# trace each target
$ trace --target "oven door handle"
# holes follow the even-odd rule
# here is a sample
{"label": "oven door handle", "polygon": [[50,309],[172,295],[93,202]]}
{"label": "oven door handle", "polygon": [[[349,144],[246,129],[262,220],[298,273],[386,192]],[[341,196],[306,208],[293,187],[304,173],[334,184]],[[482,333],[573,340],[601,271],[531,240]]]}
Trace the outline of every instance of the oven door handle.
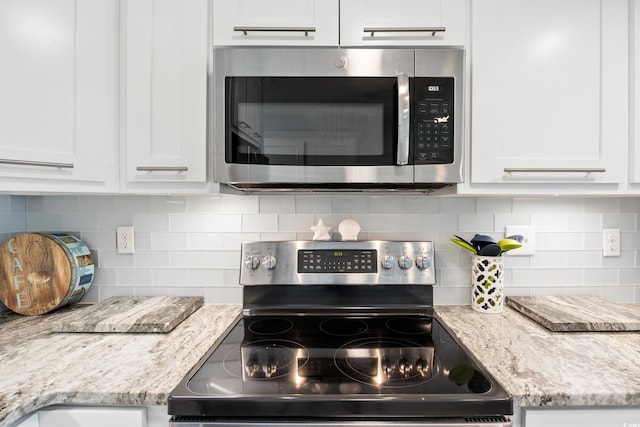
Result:
{"label": "oven door handle", "polygon": [[409,156],[409,140],[410,118],[410,103],[409,78],[407,74],[402,73],[397,75],[398,91],[398,131],[397,154],[397,165],[401,166],[408,164]]}

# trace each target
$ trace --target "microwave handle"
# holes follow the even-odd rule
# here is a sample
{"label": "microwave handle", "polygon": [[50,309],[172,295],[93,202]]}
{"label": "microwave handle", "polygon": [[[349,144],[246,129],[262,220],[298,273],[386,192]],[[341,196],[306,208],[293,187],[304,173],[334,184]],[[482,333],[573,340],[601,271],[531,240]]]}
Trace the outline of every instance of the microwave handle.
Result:
{"label": "microwave handle", "polygon": [[409,78],[407,74],[402,73],[397,76],[398,90],[398,131],[397,154],[397,165],[401,166],[408,164],[409,156],[409,140],[410,118],[410,103],[409,82]]}

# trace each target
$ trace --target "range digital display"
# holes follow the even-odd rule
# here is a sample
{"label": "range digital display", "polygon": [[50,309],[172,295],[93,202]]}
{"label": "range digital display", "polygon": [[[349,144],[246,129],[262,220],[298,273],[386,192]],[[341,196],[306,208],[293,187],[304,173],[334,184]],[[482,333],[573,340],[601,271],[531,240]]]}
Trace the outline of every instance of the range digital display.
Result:
{"label": "range digital display", "polygon": [[300,250],[298,253],[298,273],[377,273],[377,252],[374,250]]}

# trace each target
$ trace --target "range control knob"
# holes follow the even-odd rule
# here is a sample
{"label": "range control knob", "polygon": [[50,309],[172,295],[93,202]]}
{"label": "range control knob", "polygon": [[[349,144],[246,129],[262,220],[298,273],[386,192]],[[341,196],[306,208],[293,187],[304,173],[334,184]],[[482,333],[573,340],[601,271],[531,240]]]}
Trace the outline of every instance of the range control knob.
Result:
{"label": "range control knob", "polygon": [[428,269],[431,265],[431,260],[429,256],[423,255],[425,256],[420,256],[416,258],[415,262],[418,269],[423,270]]}
{"label": "range control knob", "polygon": [[387,255],[382,259],[381,264],[382,268],[386,270],[393,268],[394,264],[394,259],[392,256],[388,255]]}
{"label": "range control knob", "polygon": [[250,270],[255,270],[259,267],[260,263],[260,261],[258,257],[254,256],[250,256],[248,257],[247,257],[244,263],[245,267]]}
{"label": "range control knob", "polygon": [[410,269],[413,265],[413,261],[410,257],[403,255],[398,260],[398,264],[401,269],[405,270]]}
{"label": "range control knob", "polygon": [[415,365],[416,371],[423,377],[427,376],[429,372],[429,366],[426,361],[426,360],[420,357],[416,362]]}
{"label": "range control knob", "polygon": [[264,268],[268,270],[272,270],[276,268],[277,262],[276,258],[272,256],[265,256],[262,261],[262,264]]}

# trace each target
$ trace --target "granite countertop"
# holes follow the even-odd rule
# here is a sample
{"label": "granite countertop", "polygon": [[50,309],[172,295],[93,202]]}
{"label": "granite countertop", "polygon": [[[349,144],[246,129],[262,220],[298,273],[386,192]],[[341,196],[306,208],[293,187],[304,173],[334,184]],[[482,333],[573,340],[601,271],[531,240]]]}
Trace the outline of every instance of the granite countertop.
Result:
{"label": "granite countertop", "polygon": [[510,308],[505,308],[502,314],[489,314],[479,313],[466,306],[438,306],[437,311],[438,315],[476,357],[494,376],[513,397],[515,406],[640,405],[640,332],[553,332]]}
{"label": "granite countertop", "polygon": [[[35,410],[54,404],[119,405],[165,405],[170,392],[224,332],[241,311],[239,305],[205,305],[168,333],[58,333],[51,330],[56,317],[65,315],[65,309],[42,316],[0,315],[0,427],[4,426]],[[513,397],[515,406],[616,405],[640,405],[640,332],[551,332],[508,307],[500,314],[477,313],[467,306],[437,306],[436,313]]]}
{"label": "granite countertop", "polygon": [[49,405],[62,404],[165,406],[169,393],[223,333],[241,311],[240,305],[204,305],[169,333],[53,333],[53,324],[59,318],[83,307],[74,307],[39,316],[0,315],[0,427],[6,426],[26,414]]}

